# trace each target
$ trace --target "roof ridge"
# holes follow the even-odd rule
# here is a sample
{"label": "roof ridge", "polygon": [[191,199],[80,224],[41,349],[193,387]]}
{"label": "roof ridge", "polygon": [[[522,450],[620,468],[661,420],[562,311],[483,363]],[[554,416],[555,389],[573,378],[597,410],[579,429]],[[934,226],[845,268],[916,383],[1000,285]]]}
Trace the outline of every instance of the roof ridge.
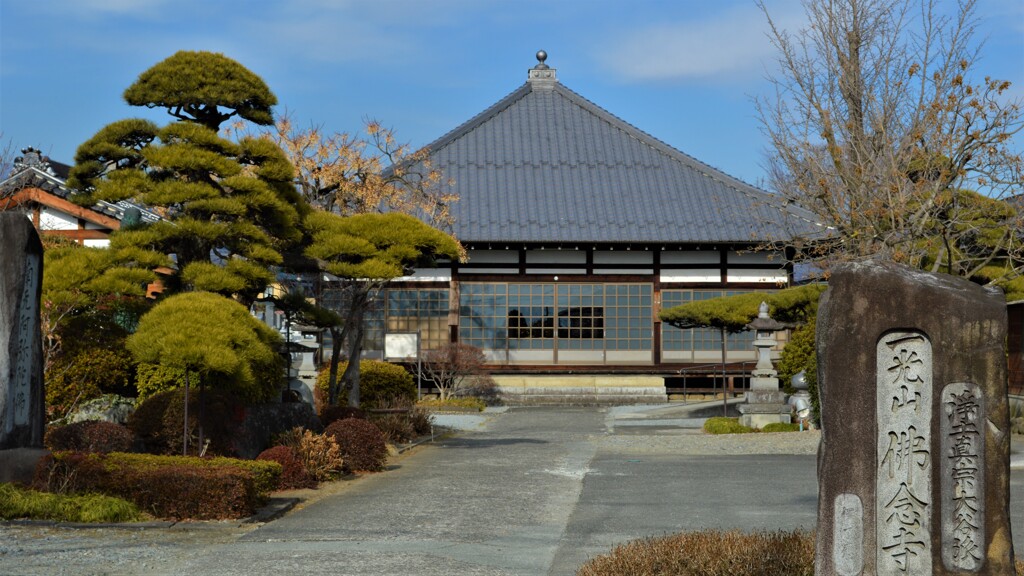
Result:
{"label": "roof ridge", "polygon": [[444,147],[483,124],[504,110],[510,107],[533,91],[533,86],[528,82],[526,82],[487,108],[421,148],[431,152]]}

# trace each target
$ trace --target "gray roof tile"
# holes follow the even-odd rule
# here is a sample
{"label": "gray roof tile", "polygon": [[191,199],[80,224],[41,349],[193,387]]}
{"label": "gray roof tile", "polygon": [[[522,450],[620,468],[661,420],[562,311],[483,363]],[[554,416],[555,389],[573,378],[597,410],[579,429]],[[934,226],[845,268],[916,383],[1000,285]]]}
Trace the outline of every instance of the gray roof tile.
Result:
{"label": "gray roof tile", "polygon": [[538,88],[528,82],[492,106],[428,146],[434,167],[441,169],[460,199],[453,209],[456,236],[465,243],[485,241],[518,242],[614,242],[693,243],[785,240],[795,235],[810,236],[822,231],[809,213],[783,204],[781,199],[700,162],[632,126],[556,82],[549,88]]}

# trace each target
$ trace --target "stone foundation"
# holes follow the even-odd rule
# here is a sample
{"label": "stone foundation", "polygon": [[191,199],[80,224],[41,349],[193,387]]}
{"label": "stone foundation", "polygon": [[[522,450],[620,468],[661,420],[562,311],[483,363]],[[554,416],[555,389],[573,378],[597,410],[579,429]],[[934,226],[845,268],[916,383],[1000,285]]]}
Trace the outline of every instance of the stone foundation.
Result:
{"label": "stone foundation", "polygon": [[494,375],[494,379],[506,404],[515,405],[611,405],[644,403],[649,404],[666,403],[668,399],[663,378],[659,376],[603,375]]}

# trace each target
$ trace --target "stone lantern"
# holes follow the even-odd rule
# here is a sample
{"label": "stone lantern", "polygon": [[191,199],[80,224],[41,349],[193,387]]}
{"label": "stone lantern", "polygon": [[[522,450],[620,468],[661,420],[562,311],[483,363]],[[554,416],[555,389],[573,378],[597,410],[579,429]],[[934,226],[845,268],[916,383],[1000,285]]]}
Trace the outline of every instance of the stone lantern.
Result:
{"label": "stone lantern", "polygon": [[791,406],[786,403],[785,394],[779,387],[779,382],[770,357],[771,348],[776,344],[774,333],[787,327],[783,324],[778,322],[770,317],[768,303],[762,302],[759,308],[759,316],[746,326],[755,332],[755,339],[753,344],[758,354],[757,363],[753,372],[745,402],[738,407],[741,414],[740,423],[748,427],[759,428],[771,423],[789,423],[791,419]]}

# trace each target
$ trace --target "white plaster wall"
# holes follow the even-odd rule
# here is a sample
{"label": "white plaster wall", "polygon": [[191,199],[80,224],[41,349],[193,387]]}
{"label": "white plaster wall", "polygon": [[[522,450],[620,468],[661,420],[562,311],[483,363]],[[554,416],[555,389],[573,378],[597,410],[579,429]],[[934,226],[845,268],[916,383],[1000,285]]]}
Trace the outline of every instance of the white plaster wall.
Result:
{"label": "white plaster wall", "polygon": [[418,269],[411,275],[398,278],[394,281],[419,281],[423,282],[440,281],[448,281],[452,278],[450,269],[431,268],[425,268],[423,269]]}
{"label": "white plaster wall", "polygon": [[73,230],[78,229],[77,218],[66,213],[48,208],[43,208],[40,214],[40,226],[41,230]]}
{"label": "white plaster wall", "polygon": [[754,269],[750,270],[730,270],[727,277],[729,282],[759,283],[784,284],[788,282],[788,275],[785,270],[771,269]]}
{"label": "white plaster wall", "polygon": [[660,275],[660,281],[668,283],[672,282],[679,283],[716,283],[721,281],[721,275],[718,269],[694,269],[692,270],[663,270]]}
{"label": "white plaster wall", "polygon": [[720,254],[716,251],[674,251],[666,250],[661,253],[660,261],[662,265],[679,264],[718,264],[720,260]]}

